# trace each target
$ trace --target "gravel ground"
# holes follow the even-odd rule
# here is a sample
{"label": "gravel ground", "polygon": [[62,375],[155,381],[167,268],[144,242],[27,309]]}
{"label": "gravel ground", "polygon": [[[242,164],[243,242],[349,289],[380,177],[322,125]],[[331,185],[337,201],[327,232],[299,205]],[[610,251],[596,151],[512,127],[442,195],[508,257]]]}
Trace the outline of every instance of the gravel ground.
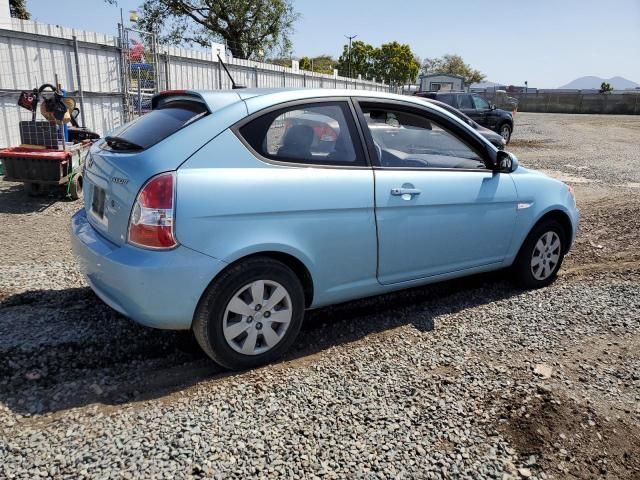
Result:
{"label": "gravel ground", "polygon": [[579,238],[554,285],[537,291],[516,290],[501,273],[473,277],[315,311],[309,315],[296,346],[284,362],[234,375],[218,369],[199,351],[188,334],[152,330],[135,325],[99,302],[78,274],[69,249],[67,222],[79,203],[29,198],[15,184],[0,185],[0,216],[3,254],[0,260],[0,477],[5,478],[524,478],[640,479],[640,210],[640,117],[518,114],[512,148],[524,165],[543,169],[574,186],[583,218]]}

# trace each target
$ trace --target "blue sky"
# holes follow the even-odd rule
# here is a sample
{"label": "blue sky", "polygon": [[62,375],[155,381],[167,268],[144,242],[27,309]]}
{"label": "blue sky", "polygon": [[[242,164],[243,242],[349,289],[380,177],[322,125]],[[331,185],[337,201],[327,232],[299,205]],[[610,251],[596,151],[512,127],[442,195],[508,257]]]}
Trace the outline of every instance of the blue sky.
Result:
{"label": "blue sky", "polygon": [[[394,40],[410,44],[414,52],[423,59],[450,53],[457,53],[491,80],[507,84],[521,85],[527,79],[530,87],[555,88],[583,75],[595,75],[607,78],[618,75],[640,83],[640,0],[590,0],[486,1],[457,0],[453,3],[422,0],[385,1],[361,0],[294,0],[295,9],[301,14],[293,39],[295,55],[340,54],[345,41],[344,36],[357,34],[359,39],[375,45]],[[105,4],[102,0],[26,0],[34,19],[44,22],[114,34],[119,18],[119,8]],[[120,0],[119,4],[126,12],[137,7],[143,0]]]}

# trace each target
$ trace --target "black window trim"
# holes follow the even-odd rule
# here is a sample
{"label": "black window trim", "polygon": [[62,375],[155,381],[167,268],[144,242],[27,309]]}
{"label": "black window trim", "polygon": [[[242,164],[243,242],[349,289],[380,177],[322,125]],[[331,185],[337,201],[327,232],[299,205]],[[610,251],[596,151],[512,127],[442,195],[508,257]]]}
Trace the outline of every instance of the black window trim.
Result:
{"label": "black window trim", "polygon": [[[352,97],[356,108],[357,119],[364,134],[368,156],[374,170],[421,171],[457,171],[485,173],[490,172],[497,173],[487,165],[496,163],[496,153],[486,145],[483,141],[471,134],[462,127],[454,123],[448,118],[425,106],[393,99],[388,99],[377,97]],[[421,167],[391,167],[379,165],[379,161],[367,123],[362,110],[361,104],[371,104],[376,103],[419,115],[425,115],[430,119],[444,126],[476,153],[477,153],[484,162],[486,168],[477,168],[473,169],[465,168]]]}
{"label": "black window trim", "polygon": [[[246,148],[259,160],[265,163],[278,166],[301,168],[340,169],[361,170],[365,169],[370,170],[372,167],[361,128],[357,119],[355,108],[350,98],[341,96],[337,97],[312,97],[296,100],[283,102],[266,107],[251,114],[232,125],[230,129]],[[352,165],[342,164],[329,164],[286,161],[275,160],[264,156],[253,148],[240,132],[241,128],[252,121],[264,115],[280,110],[289,110],[294,107],[312,104],[331,103],[338,103],[336,102],[345,103],[351,115],[345,116],[345,121],[352,122],[358,134],[352,140],[353,145],[356,155],[360,153],[364,163]]]}

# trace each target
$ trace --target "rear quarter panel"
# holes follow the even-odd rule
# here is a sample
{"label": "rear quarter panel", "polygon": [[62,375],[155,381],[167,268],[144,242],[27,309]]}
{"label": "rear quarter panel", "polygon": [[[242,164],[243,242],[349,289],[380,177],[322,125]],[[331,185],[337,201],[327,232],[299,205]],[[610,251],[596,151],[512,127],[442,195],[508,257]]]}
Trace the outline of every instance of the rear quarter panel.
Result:
{"label": "rear quarter panel", "polygon": [[373,173],[369,168],[349,169],[285,166],[270,164],[257,159],[230,130],[226,130],[194,155],[178,171],[177,192],[176,233],[179,241],[188,247],[229,263],[255,253],[274,251],[290,254],[302,262],[310,272],[314,283],[314,307],[358,296],[356,292],[368,285],[376,285],[377,250],[374,211]]}

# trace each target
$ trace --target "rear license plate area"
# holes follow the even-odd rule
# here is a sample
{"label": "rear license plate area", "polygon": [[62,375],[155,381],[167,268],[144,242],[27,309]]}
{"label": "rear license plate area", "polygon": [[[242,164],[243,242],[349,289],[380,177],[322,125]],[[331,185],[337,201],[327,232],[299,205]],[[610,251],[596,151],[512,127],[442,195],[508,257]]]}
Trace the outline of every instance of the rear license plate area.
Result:
{"label": "rear license plate area", "polygon": [[92,193],[91,208],[93,214],[100,219],[104,219],[105,194],[105,190],[101,188],[94,184],[92,189]]}

